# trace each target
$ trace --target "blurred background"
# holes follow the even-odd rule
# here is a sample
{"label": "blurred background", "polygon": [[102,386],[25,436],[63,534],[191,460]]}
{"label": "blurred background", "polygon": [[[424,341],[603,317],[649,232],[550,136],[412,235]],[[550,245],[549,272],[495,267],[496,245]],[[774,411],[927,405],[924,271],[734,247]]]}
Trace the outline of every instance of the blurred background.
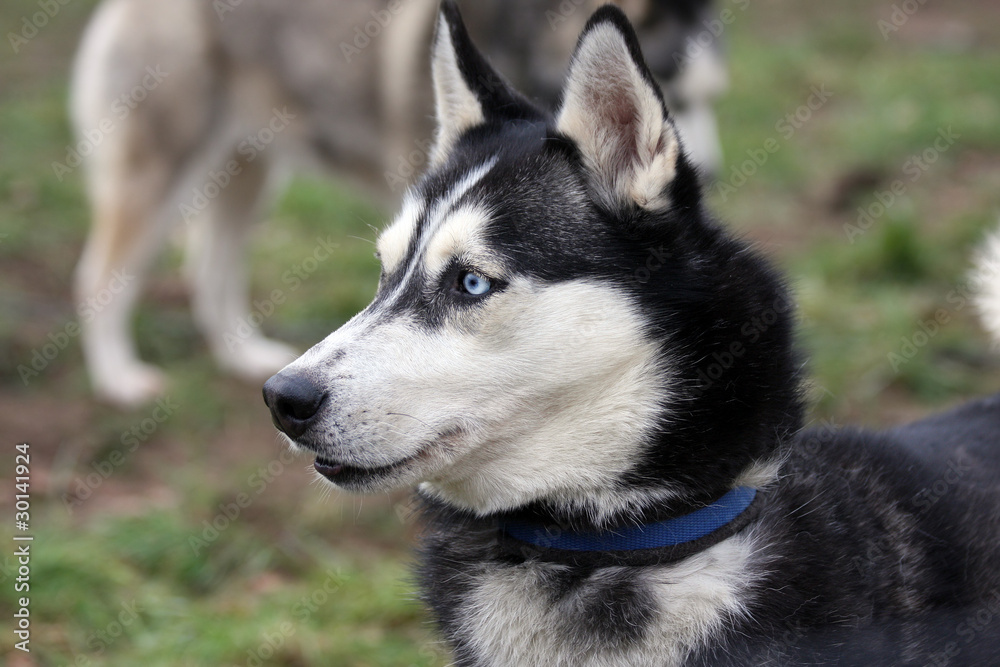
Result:
{"label": "blurred background", "polygon": [[[309,460],[285,454],[261,400],[260,384],[233,379],[218,370],[191,317],[179,235],[171,234],[151,273],[134,322],[140,356],[165,370],[170,385],[159,399],[125,411],[93,398],[74,325],[80,313],[70,285],[91,222],[82,170],[59,171],[76,143],[67,115],[70,64],[95,0],[13,0],[0,6],[0,403],[1,535],[12,544],[15,443],[31,443],[31,654],[16,651],[9,626],[17,596],[12,548],[0,552],[0,649],[10,665],[446,665],[406,574],[416,527],[404,496],[348,498],[315,483]],[[812,423],[892,425],[1000,388],[1000,357],[979,325],[970,298],[979,286],[968,275],[975,248],[1000,219],[1000,3],[976,2],[721,0],[690,36],[720,31],[729,86],[714,104],[723,155],[707,191],[711,208],[735,230],[754,241],[786,270],[800,303],[801,341],[812,380]],[[378,229],[391,218],[406,158],[387,140],[367,164],[344,157],[333,172],[294,177],[252,233],[249,262],[253,297],[262,305],[278,287],[285,296],[262,317],[261,329],[304,350],[367,305],[379,276],[372,245]],[[561,42],[571,45],[584,19],[568,4],[554,16],[540,3],[510,2],[505,19],[518,31],[558,45],[531,53],[530,73],[561,71],[566,63],[551,61]],[[239,17],[275,3],[208,0],[214,12],[253,45],[265,40],[274,20]],[[337,24],[343,37],[325,51],[348,71],[355,32],[389,4],[372,2]],[[426,132],[426,117],[405,122],[409,107],[373,113],[385,132]],[[360,51],[365,57],[388,48],[376,33]],[[365,117],[361,93],[342,103]],[[507,62],[501,45],[493,57],[502,70]],[[320,100],[335,113],[343,97]],[[484,45],[494,37],[470,30]]]}

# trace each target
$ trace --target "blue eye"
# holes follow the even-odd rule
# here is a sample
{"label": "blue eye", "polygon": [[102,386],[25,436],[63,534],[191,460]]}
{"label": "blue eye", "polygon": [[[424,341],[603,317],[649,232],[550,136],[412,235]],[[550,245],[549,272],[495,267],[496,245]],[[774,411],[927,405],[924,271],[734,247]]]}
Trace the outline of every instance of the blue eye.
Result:
{"label": "blue eye", "polygon": [[483,295],[490,291],[492,286],[489,279],[471,272],[466,272],[462,278],[461,282],[463,288],[468,294],[476,296]]}

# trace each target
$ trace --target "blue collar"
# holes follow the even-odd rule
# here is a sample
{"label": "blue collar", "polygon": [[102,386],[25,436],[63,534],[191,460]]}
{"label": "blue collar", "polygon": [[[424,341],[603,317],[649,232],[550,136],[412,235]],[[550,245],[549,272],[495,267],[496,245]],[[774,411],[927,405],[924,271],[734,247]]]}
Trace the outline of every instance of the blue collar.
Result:
{"label": "blue collar", "polygon": [[751,487],[736,487],[711,504],[685,515],[654,523],[625,527],[604,533],[590,532],[568,533],[555,528],[523,522],[504,523],[501,530],[509,536],[542,549],[563,550],[577,552],[628,552],[677,546],[705,538],[732,522],[748,508],[756,496],[757,490]]}

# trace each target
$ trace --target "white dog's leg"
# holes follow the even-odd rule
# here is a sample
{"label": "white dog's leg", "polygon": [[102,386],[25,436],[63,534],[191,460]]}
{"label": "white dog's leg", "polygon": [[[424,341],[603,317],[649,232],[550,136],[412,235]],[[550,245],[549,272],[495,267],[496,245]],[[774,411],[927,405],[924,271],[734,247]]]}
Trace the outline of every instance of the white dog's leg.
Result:
{"label": "white dog's leg", "polygon": [[93,200],[94,223],[77,270],[76,281],[77,310],[80,321],[83,352],[92,383],[98,396],[121,407],[135,407],[153,398],[165,389],[165,378],[159,369],[139,361],[131,330],[132,311],[157,250],[162,245],[166,224],[156,210],[161,201],[165,178],[151,168],[130,179],[121,174],[106,180],[95,189]]}
{"label": "white dog's leg", "polygon": [[298,353],[286,344],[266,338],[261,331],[262,322],[273,313],[278,304],[270,304],[270,308],[251,310],[246,255],[247,236],[267,197],[269,168],[264,159],[258,157],[254,162],[241,162],[239,170],[208,204],[199,220],[193,222],[189,239],[188,278],[191,284],[195,318],[220,366],[238,376],[252,380],[265,379],[285,366],[297,357]]}

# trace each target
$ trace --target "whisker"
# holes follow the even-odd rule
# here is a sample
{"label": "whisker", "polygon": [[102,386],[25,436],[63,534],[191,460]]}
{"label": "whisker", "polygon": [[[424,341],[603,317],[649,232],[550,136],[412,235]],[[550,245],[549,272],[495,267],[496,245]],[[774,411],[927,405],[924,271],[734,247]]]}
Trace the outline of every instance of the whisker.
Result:
{"label": "whisker", "polygon": [[430,427],[427,423],[411,415],[403,413],[386,413],[387,415],[402,416],[407,417],[416,421],[420,423],[425,426]]}

